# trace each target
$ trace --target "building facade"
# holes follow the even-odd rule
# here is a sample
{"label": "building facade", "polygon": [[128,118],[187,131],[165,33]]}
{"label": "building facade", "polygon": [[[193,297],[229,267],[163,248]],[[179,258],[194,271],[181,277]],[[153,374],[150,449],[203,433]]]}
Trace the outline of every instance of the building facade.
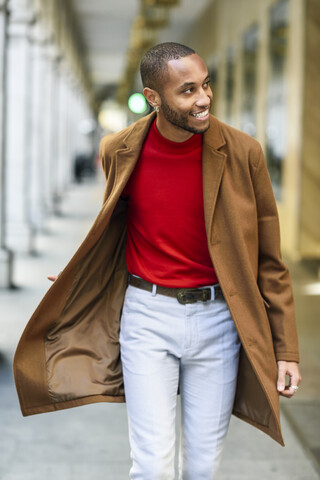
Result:
{"label": "building facade", "polygon": [[219,118],[257,138],[264,150],[278,206],[282,233],[282,246],[285,254],[295,260],[304,258],[320,259],[320,216],[319,212],[320,196],[320,136],[318,132],[320,117],[319,85],[320,77],[320,64],[318,60],[320,44],[320,3],[315,0],[217,0],[212,2],[187,37],[185,43],[192,46],[206,59],[213,78],[214,112]]}

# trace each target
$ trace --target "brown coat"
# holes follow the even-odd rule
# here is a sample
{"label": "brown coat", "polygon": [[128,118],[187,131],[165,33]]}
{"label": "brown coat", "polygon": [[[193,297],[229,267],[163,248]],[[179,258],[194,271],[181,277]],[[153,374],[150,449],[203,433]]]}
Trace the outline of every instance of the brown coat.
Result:
{"label": "brown coat", "polygon": [[[204,134],[203,151],[203,178],[205,219],[209,250],[223,291],[242,343],[236,395],[233,413],[268,434],[283,445],[280,426],[279,397],[276,388],[277,371],[276,360],[299,361],[292,292],[288,271],[281,259],[279,230],[276,206],[267,170],[260,145],[254,139],[211,116],[209,130]],[[27,325],[17,348],[14,361],[15,379],[23,415],[28,415],[67,408],[97,402],[125,402],[119,346],[119,328],[127,277],[125,257],[126,225],[126,202],[120,199],[120,195],[134,168],[143,142],[154,117],[152,113],[116,135],[107,136],[101,141],[100,152],[107,179],[103,206],[85,240],[43,299]]]}

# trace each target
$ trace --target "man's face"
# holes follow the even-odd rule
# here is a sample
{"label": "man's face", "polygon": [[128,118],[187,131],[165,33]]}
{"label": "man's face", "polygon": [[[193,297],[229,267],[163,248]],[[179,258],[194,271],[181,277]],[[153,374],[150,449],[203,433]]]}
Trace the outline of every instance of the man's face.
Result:
{"label": "man's face", "polygon": [[171,129],[175,129],[177,134],[179,130],[192,133],[204,133],[209,127],[209,111],[212,100],[212,92],[209,83],[210,80],[207,68],[203,60],[196,54],[191,55],[177,60],[172,60],[168,62],[168,72],[165,76],[165,81],[160,96],[161,100],[160,111],[158,117],[160,126]]}

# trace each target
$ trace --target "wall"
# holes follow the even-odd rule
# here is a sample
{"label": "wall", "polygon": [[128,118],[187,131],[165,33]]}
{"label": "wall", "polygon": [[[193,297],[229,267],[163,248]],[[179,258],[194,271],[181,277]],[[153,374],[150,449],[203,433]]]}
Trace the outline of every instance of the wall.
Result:
{"label": "wall", "polygon": [[302,139],[303,139],[302,157],[303,161],[302,169],[301,190],[302,188],[300,219],[301,229],[301,234],[299,247],[302,255],[306,257],[320,256],[320,161],[319,157],[320,153],[320,136],[319,132],[320,118],[320,95],[319,91],[320,69],[319,55],[320,37],[320,6],[318,0],[308,0],[306,12],[306,39],[305,62],[304,66],[305,78]]}
{"label": "wall", "polygon": [[[294,259],[320,257],[320,246],[319,197],[320,165],[318,160],[320,137],[317,131],[320,113],[318,88],[320,77],[320,65],[318,60],[320,33],[320,2],[316,0],[288,0],[288,30],[286,34],[287,47],[284,77],[285,77],[286,116],[285,120],[286,138],[285,154],[282,165],[281,192],[278,199],[278,206],[282,236],[282,246],[284,253]],[[213,0],[195,25],[184,39],[184,43],[193,47],[206,61],[210,70],[216,70],[216,80],[213,86],[214,98],[213,113],[223,120],[241,130],[241,110],[243,102],[243,34],[254,25],[258,25],[258,44],[255,95],[256,136],[266,154],[268,95],[271,71],[269,56],[271,37],[269,24],[270,18],[270,9],[277,4],[277,0]],[[234,57],[234,93],[229,110],[226,100],[227,86],[227,50],[232,46]],[[279,193],[275,185],[275,194]]]}

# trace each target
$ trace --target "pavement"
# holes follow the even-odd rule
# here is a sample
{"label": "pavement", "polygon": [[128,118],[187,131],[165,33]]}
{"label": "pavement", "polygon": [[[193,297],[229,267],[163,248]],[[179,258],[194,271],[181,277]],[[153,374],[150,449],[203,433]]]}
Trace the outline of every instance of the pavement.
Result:
{"label": "pavement", "polygon": [[[96,180],[77,185],[72,185],[62,202],[60,214],[49,219],[46,228],[38,238],[36,255],[17,255],[15,263],[15,289],[0,291],[0,453],[0,480],[124,480],[129,478],[130,456],[126,410],[125,404],[97,404],[25,418],[21,415],[14,385],[11,365],[15,348],[26,323],[50,285],[45,275],[58,273],[65,265],[84,238],[100,208],[103,191],[103,181],[100,174]],[[282,425],[286,448],[281,447],[267,436],[236,418],[232,418],[221,465],[217,480],[313,480],[320,479],[320,354],[319,350],[320,328],[319,316],[320,308],[320,288],[317,265],[313,262],[290,264],[296,302],[302,362],[301,367],[303,382],[299,391],[293,399],[281,401]]]}

